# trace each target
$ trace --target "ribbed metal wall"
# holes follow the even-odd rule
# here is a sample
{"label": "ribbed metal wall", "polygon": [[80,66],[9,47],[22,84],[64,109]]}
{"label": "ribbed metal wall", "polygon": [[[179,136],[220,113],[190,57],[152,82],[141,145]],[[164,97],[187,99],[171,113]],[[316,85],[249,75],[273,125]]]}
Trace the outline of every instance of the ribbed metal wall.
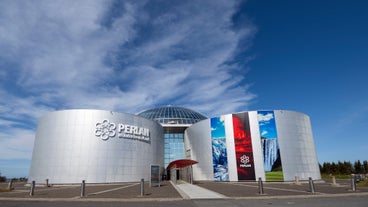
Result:
{"label": "ribbed metal wall", "polygon": [[276,110],[275,112],[276,125],[279,138],[280,151],[284,176],[284,180],[291,181],[295,179],[295,176],[299,176],[299,179],[307,181],[310,176],[314,179],[321,179],[318,161],[316,152],[314,142],[310,120],[308,116],[299,112]]}
{"label": "ribbed metal wall", "polygon": [[[39,120],[34,146],[33,154],[29,177],[30,182],[34,180],[38,183],[42,183],[48,178],[50,183],[79,183],[84,180],[89,183],[127,182],[138,181],[142,178],[148,181],[150,174],[150,164],[157,164],[163,167],[163,147],[164,147],[162,126],[156,122],[133,115],[109,111],[95,110],[66,110],[48,113]],[[149,129],[150,137],[149,142],[143,140],[122,138],[118,137],[118,123]],[[105,141],[96,131],[96,123],[100,123],[107,119],[110,123],[115,123],[115,134],[111,132]]]}
{"label": "ribbed metal wall", "polygon": [[[310,120],[308,116],[299,112],[279,110],[273,111],[275,118],[283,172],[284,181],[291,181],[295,180],[295,176],[298,176],[300,180],[307,180],[310,176],[314,179],[321,179],[320,173],[313,137]],[[211,148],[211,132],[210,119],[208,119],[194,124],[186,130],[185,137],[185,147],[188,152],[188,157],[199,162],[193,166],[193,180],[214,180],[212,151]],[[254,161],[255,175],[257,179],[260,177],[265,181],[265,174],[263,164],[263,159],[261,145],[261,137],[259,129],[259,121],[257,118],[257,111],[249,111],[249,124],[252,140],[252,144]],[[232,114],[222,115],[225,122],[228,167],[229,177],[230,181],[237,181],[236,157],[235,157],[232,127]]]}

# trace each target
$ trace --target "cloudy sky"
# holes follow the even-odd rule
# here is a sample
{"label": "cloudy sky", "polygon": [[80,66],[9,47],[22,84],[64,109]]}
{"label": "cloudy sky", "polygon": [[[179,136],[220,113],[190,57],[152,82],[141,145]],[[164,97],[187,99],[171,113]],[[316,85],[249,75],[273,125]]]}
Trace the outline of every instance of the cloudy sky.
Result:
{"label": "cloudy sky", "polygon": [[125,1],[91,0],[80,1],[56,0],[39,1],[16,0],[1,0],[0,8],[0,172],[7,177],[28,176],[28,172],[38,118],[48,112],[62,109],[91,108],[136,113],[149,108],[170,104],[191,108],[210,117],[238,111],[280,109],[300,111],[309,115],[311,118],[319,162],[327,161],[367,159],[368,144],[366,136],[368,105],[367,89],[368,41],[367,14],[364,10],[368,5],[364,0],[345,1],[339,0],[302,0],[298,1],[284,0],[279,1],[253,0],[245,1],[217,0],[189,1],[177,0]]}

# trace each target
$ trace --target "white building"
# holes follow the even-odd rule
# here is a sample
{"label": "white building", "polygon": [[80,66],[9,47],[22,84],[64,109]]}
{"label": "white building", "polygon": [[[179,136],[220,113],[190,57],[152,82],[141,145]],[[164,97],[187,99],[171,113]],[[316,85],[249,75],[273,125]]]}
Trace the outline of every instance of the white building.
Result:
{"label": "white building", "polygon": [[186,170],[177,171],[179,177],[179,172],[189,172],[194,180],[206,180],[229,181],[255,180],[260,177],[265,181],[271,173],[281,174],[283,181],[292,181],[297,175],[302,181],[311,177],[315,179],[321,179],[309,117],[301,113],[290,111],[252,111],[225,115],[208,119],[200,113],[182,107],[166,106],[144,111],[137,115],[99,110],[68,110],[52,112],[40,118],[37,129],[29,177],[29,181],[43,182],[48,178],[50,183],[79,183],[83,180],[90,183],[135,182],[143,178],[147,181],[150,177],[150,165],[160,165],[163,174],[167,175],[170,171],[163,170],[172,162],[176,160],[193,160],[199,163],[192,166],[193,172]]}
{"label": "white building", "polygon": [[29,181],[43,182],[48,178],[50,183],[80,183],[83,179],[90,183],[99,183],[122,182],[138,181],[142,178],[148,180],[150,173],[150,164],[163,166],[163,149],[164,145],[163,134],[163,129],[159,123],[138,116],[127,114],[108,111],[94,110],[66,110],[48,113],[39,120],[34,146],[32,160],[29,177]]}
{"label": "white building", "polygon": [[296,175],[302,180],[308,180],[309,176],[315,179],[321,179],[319,167],[315,149],[310,121],[308,116],[301,113],[290,111],[274,110],[276,111],[252,111],[225,115],[204,120],[193,125],[186,130],[185,139],[185,146],[186,150],[191,152],[189,158],[199,163],[193,166],[193,178],[199,180],[237,181],[246,180],[255,180],[259,178],[263,180],[267,180],[267,174],[271,174],[277,172],[281,173],[284,181],[290,181],[295,180]]}

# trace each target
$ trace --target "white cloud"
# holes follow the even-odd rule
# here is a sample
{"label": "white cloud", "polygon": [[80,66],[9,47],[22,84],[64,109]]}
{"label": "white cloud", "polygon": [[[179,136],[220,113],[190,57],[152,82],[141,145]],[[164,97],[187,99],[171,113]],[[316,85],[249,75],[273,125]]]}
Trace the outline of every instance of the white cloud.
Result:
{"label": "white cloud", "polygon": [[0,56],[10,62],[18,62],[19,74],[16,81],[19,88],[39,94],[58,93],[59,99],[67,102],[73,92],[75,94],[86,91],[89,87],[96,87],[113,75],[113,70],[105,65],[104,60],[106,53],[112,50],[127,38],[128,38],[131,24],[129,13],[118,21],[120,24],[112,30],[106,30],[99,22],[108,8],[108,2],[104,1],[41,1],[37,2],[19,1],[3,2],[2,8],[7,10],[0,16],[1,20],[0,45],[7,49],[0,50]]}
{"label": "white cloud", "polygon": [[272,113],[269,113],[265,114],[258,114],[258,121],[261,122],[267,122],[271,120],[272,119],[274,119],[274,117]]}
{"label": "white cloud", "polygon": [[268,134],[268,131],[265,130],[261,132],[261,136],[266,136],[264,135]]}
{"label": "white cloud", "polygon": [[[49,111],[70,108],[94,108],[134,113],[157,105],[170,104],[185,106],[211,116],[246,110],[249,102],[256,96],[249,92],[249,85],[244,84],[244,76],[248,70],[235,62],[228,64],[241,46],[245,50],[247,45],[239,46],[240,42],[251,41],[256,29],[251,25],[234,30],[232,18],[237,9],[237,4],[231,1],[167,1],[121,1],[89,0],[81,1],[63,0],[19,1],[0,1],[0,96],[0,122],[6,125],[0,135],[0,142],[8,148],[0,155],[10,158],[26,157],[27,154],[20,154],[10,149],[22,149],[24,139],[33,140],[32,130],[24,130],[24,126],[28,124],[30,129],[34,128],[39,117]],[[25,146],[25,151],[29,151],[29,147]]]}
{"label": "white cloud", "polygon": [[0,151],[0,158],[4,160],[9,159],[30,159],[32,154],[33,145],[34,139],[34,130],[16,129],[16,130],[12,130],[5,133],[1,131],[0,134],[1,139],[0,140],[0,146],[2,146],[1,150]]}

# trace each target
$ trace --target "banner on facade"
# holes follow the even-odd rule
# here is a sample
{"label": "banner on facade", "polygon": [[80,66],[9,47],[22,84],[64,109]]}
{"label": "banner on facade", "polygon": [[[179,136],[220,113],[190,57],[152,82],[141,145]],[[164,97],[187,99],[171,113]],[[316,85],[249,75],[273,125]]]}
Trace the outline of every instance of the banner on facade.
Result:
{"label": "banner on facade", "polygon": [[234,138],[235,148],[236,160],[237,166],[238,180],[255,180],[255,174],[253,154],[251,136],[249,122],[249,117],[247,112],[243,113],[233,114],[233,122]]}
{"label": "banner on facade", "polygon": [[229,181],[228,162],[227,154],[226,141],[225,131],[224,120],[224,116],[220,116],[222,117],[217,117],[211,118],[211,130],[212,150],[213,164],[214,180],[219,181]]}

